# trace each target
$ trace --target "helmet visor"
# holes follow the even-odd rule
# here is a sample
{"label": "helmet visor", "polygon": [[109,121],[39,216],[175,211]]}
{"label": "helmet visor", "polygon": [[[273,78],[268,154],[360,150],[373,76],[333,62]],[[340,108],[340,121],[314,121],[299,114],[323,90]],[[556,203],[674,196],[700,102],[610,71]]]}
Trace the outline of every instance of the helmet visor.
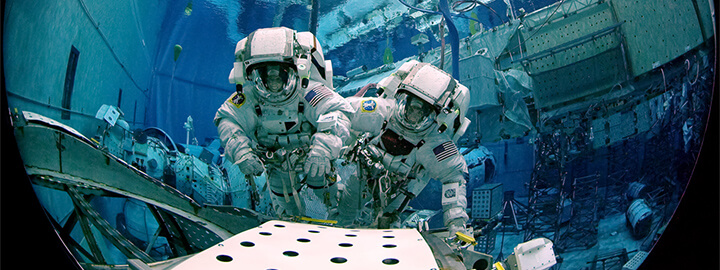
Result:
{"label": "helmet visor", "polygon": [[255,84],[257,90],[260,97],[274,102],[278,102],[286,99],[294,93],[296,80],[296,72],[289,64],[276,62],[256,65],[250,67],[250,78]]}
{"label": "helmet visor", "polygon": [[397,96],[399,120],[407,127],[413,129],[424,129],[434,122],[437,113],[432,105],[417,97],[411,94],[405,93],[401,93]]}
{"label": "helmet visor", "polygon": [[258,66],[253,68],[251,72],[251,76],[256,83],[260,83],[266,90],[274,93],[278,93],[284,88],[288,85],[289,77],[292,69],[288,65],[279,63],[273,63],[265,65]]}

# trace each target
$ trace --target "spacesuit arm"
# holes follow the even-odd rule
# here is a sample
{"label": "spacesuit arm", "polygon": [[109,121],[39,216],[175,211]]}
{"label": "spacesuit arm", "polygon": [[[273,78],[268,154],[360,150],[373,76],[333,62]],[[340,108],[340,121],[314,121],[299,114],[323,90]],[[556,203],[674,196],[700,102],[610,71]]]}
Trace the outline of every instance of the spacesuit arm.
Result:
{"label": "spacesuit arm", "polygon": [[348,144],[350,140],[350,122],[348,117],[343,111],[334,111],[321,115],[318,120],[317,131],[312,137],[311,142],[311,150],[320,151],[320,153],[332,159],[337,159],[340,155],[340,151],[344,145]]}
{"label": "spacesuit arm", "polygon": [[[315,124],[317,132],[311,137],[311,152],[314,151],[318,154],[334,159],[340,157],[340,151],[343,146],[350,143],[350,120],[349,116],[352,112],[352,108],[348,102],[338,94],[328,89],[324,86],[320,86],[310,91],[326,91],[327,96],[323,98],[314,105],[310,103],[310,108],[307,112],[306,116],[311,123]],[[305,101],[310,101],[309,98]]]}
{"label": "spacesuit arm", "polygon": [[243,114],[242,108],[237,108],[237,104],[232,104],[232,96],[228,101],[224,103],[215,115],[214,122],[218,129],[219,137],[225,150],[225,156],[232,163],[241,162],[249,158],[253,148],[256,146],[256,142],[252,139],[252,133],[248,131],[254,127],[254,119]]}
{"label": "spacesuit arm", "polygon": [[464,159],[459,153],[453,142],[449,140],[432,142],[421,149],[421,153],[418,153],[418,159],[424,167],[428,177],[438,180],[442,183],[442,197],[441,199],[443,211],[444,224],[449,228],[452,226],[461,226],[464,230],[464,225],[469,218],[465,210],[467,206],[466,191],[466,184],[468,177],[468,170]]}
{"label": "spacesuit arm", "polygon": [[349,97],[346,99],[352,106],[354,112],[350,118],[351,120],[351,130],[355,133],[361,134],[362,133],[368,133],[373,137],[380,134],[384,125],[385,119],[389,117],[391,108],[394,104],[386,99],[362,97]]}

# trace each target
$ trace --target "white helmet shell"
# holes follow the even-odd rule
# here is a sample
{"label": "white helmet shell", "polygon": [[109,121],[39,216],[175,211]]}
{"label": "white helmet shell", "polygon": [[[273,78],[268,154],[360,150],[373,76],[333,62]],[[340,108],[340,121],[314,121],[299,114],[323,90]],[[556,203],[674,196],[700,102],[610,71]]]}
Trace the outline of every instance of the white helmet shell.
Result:
{"label": "white helmet shell", "polygon": [[230,83],[243,84],[250,79],[252,66],[266,62],[280,62],[291,63],[295,68],[300,81],[304,79],[318,81],[332,89],[332,78],[333,74],[330,61],[325,59],[319,41],[311,32],[299,32],[283,27],[258,29],[237,43],[235,51],[235,61],[234,66],[228,78]]}

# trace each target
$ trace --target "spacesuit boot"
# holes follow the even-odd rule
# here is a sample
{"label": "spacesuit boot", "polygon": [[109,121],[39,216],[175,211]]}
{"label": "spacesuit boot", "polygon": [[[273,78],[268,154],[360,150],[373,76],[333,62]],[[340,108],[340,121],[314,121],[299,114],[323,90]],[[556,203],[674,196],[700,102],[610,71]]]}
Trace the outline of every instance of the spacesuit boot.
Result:
{"label": "spacesuit boot", "polygon": [[288,196],[288,200],[285,199],[286,197],[275,195],[277,194],[271,193],[271,199],[273,204],[273,208],[277,216],[278,217],[283,220],[290,220],[294,217],[302,216],[305,212],[305,205],[303,200],[299,198],[299,203],[295,200],[293,194],[289,194],[292,196]]}
{"label": "spacesuit boot", "polygon": [[347,227],[351,227],[358,224],[357,220],[363,205],[362,196],[363,184],[358,176],[357,164],[351,163],[343,168],[350,172],[342,181],[338,183],[338,200],[337,211],[332,215],[327,218],[329,219],[338,221],[338,226]]}

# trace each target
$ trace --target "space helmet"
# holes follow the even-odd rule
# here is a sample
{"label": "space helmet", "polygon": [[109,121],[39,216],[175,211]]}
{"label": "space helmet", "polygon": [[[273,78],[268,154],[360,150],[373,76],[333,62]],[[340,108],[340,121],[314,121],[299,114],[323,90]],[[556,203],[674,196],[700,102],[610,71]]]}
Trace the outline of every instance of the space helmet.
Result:
{"label": "space helmet", "polygon": [[332,70],[330,60],[325,60],[318,40],[311,32],[298,32],[285,27],[258,29],[238,42],[236,46],[234,66],[229,75],[229,82],[241,86],[247,81],[253,82],[255,91],[259,98],[272,103],[282,102],[289,99],[297,93],[298,87],[307,87],[310,80],[321,82],[332,89]]}
{"label": "space helmet", "polygon": [[438,133],[450,132],[455,141],[462,135],[470,122],[465,116],[469,106],[469,90],[450,75],[442,70],[430,64],[411,60],[402,65],[399,69],[390,76],[380,81],[378,85],[383,91],[382,98],[394,98],[398,105],[392,117],[406,129],[417,132],[426,131],[436,123]]}

